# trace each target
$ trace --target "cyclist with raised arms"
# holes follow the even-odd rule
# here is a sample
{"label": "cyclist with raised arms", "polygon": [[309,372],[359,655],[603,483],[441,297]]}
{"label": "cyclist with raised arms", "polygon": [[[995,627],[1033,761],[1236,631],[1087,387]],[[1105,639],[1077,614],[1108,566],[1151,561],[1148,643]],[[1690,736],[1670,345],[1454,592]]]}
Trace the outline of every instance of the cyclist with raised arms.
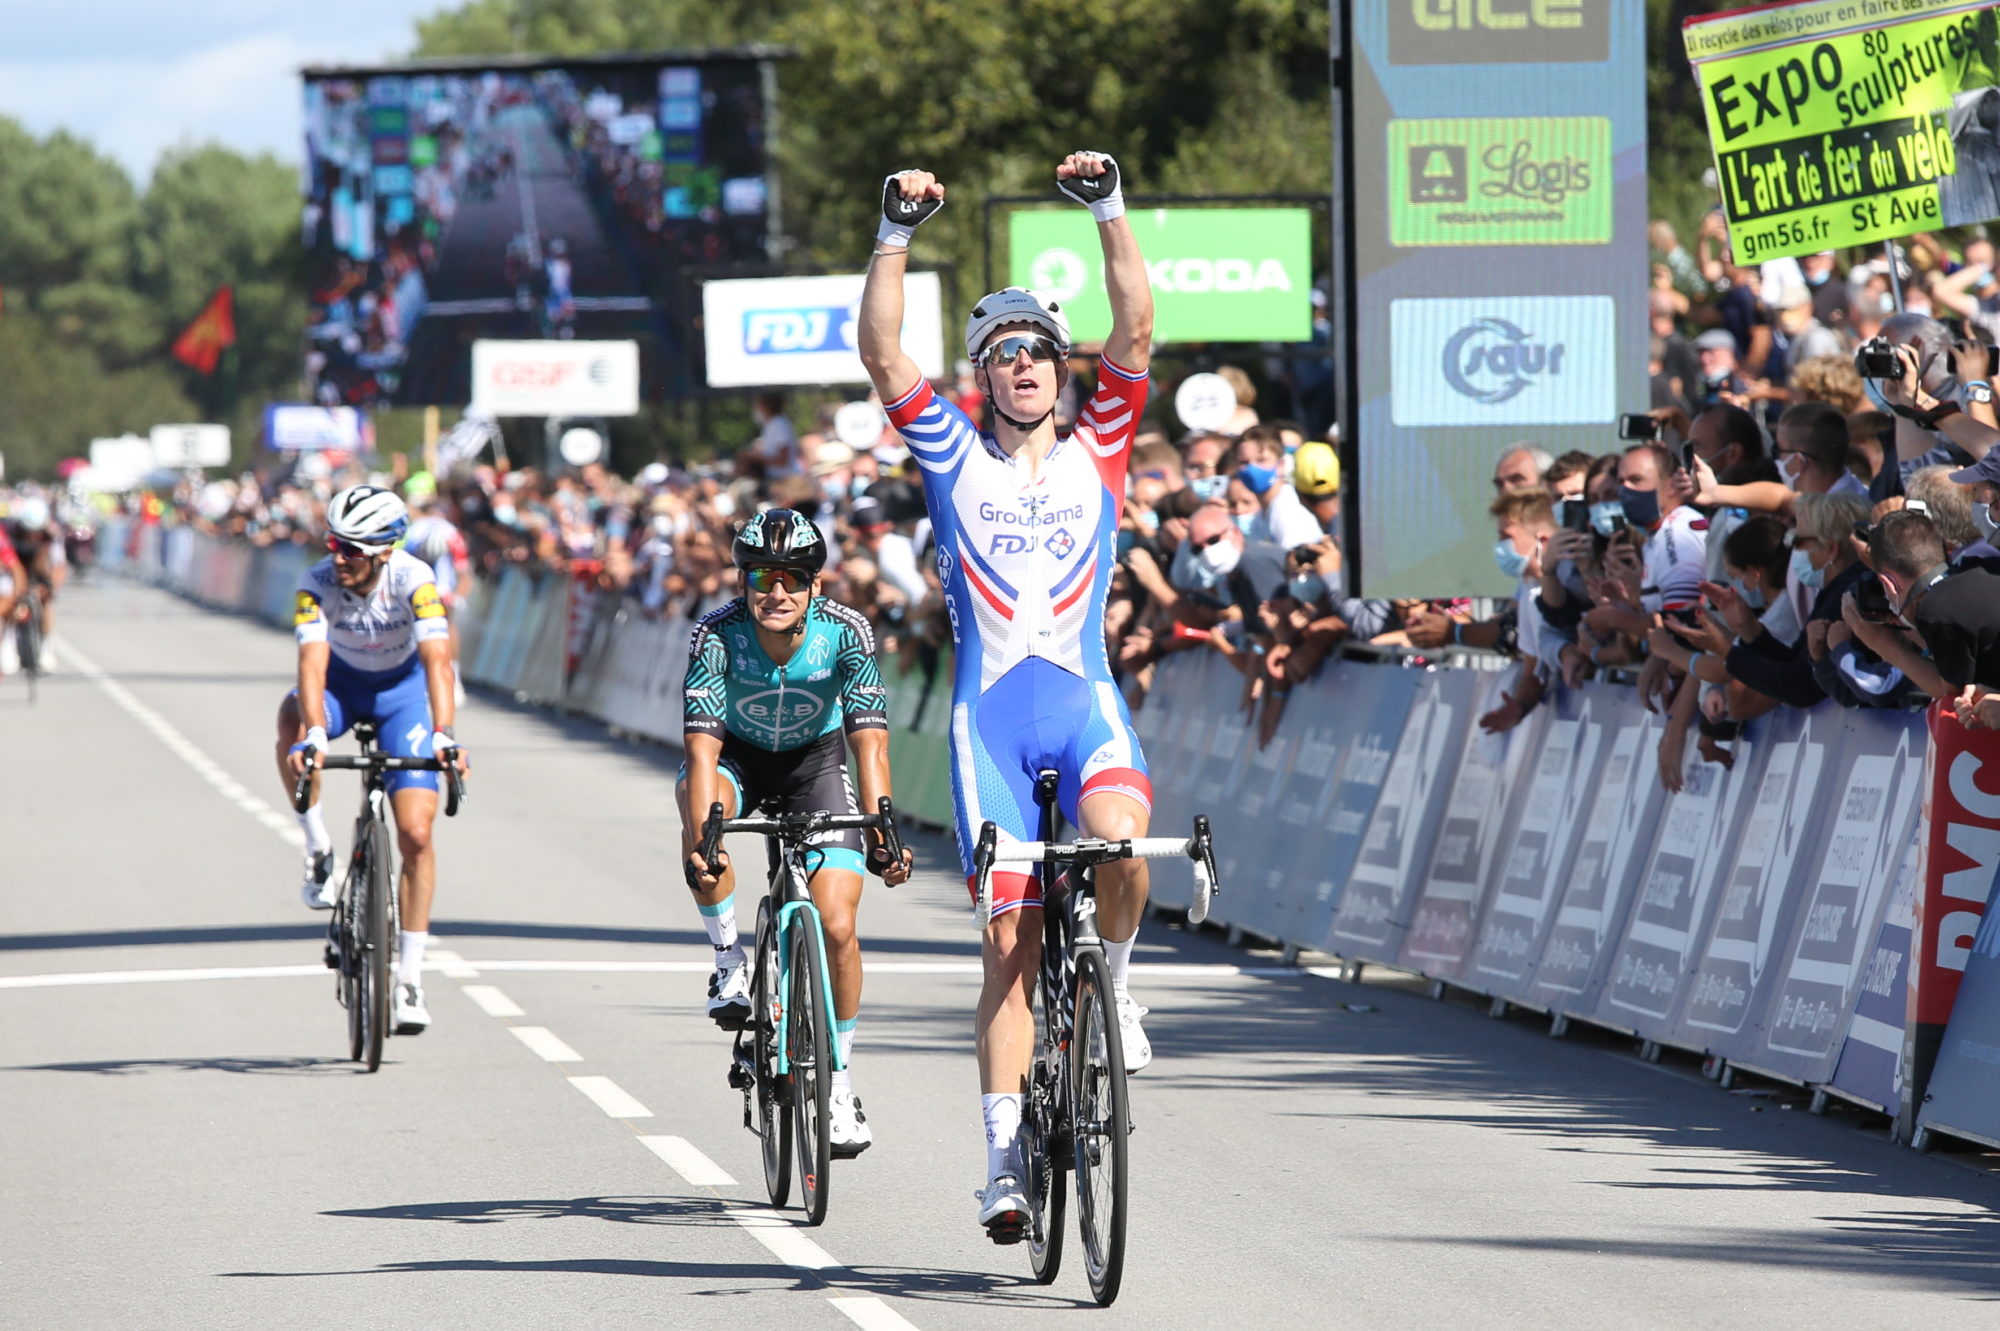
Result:
{"label": "cyclist with raised arms", "polygon": [[[381,752],[395,757],[440,758],[455,752],[458,769],[468,770],[463,749],[452,736],[455,713],[452,666],[445,609],[429,565],[395,546],[408,531],[408,509],[392,491],[359,484],[336,494],[327,509],[329,556],[302,573],[295,597],[298,685],[282,702],[277,722],[277,757],[287,796],[303,770],[308,749],[324,756],[331,741],[363,719],[374,723]],[[438,774],[430,771],[392,771],[385,780],[398,832],[401,922],[393,1017],[395,1035],[418,1034],[430,1025],[420,977],[437,874],[431,833],[438,809]],[[319,778],[314,776],[311,805],[300,818],[306,841],[305,904],[328,910],[337,902],[331,838],[319,804]]]}
{"label": "cyclist with raised arms", "polygon": [[[748,960],[738,934],[733,897],[736,874],[725,851],[710,865],[696,848],[708,809],[720,802],[727,818],[751,811],[857,813],[892,795],[886,708],[871,629],[864,615],[818,595],[828,547],[813,521],[794,510],[777,508],[751,516],[732,543],[733,561],[744,577],[745,594],[701,618],[693,633],[684,690],[684,762],[677,786],[686,874],[717,961],[709,986],[708,1013],[724,1030],[741,1030],[750,1016]],[[853,1158],[873,1143],[850,1073],[863,977],[856,923],[864,865],[892,887],[908,879],[912,855],[892,864],[877,834],[872,834],[864,857],[862,832],[853,829],[814,837],[809,886],[824,932],[842,1069],[832,1077],[828,1139],[835,1158]],[[858,762],[861,805],[848,770],[843,737]]]}
{"label": "cyclist with raised arms", "polygon": [[[1071,331],[1057,300],[1014,286],[983,297],[967,320],[964,343],[996,422],[988,435],[932,389],[900,345],[907,249],[913,230],[942,206],[946,189],[929,171],[899,171],[883,183],[883,214],[860,308],[859,349],[864,365],[920,467],[957,651],[950,732],[958,844],[969,883],[978,829],[990,819],[1003,839],[1033,840],[1039,819],[1032,792],[1038,770],[1056,769],[1063,813],[1088,836],[1116,839],[1145,836],[1150,816],[1150,782],[1125,704],[1112,680],[1102,627],[1131,445],[1145,403],[1153,308],[1147,271],[1125,215],[1117,165],[1104,153],[1076,152],[1056,167],[1056,187],[1096,218],[1113,321],[1096,390],[1068,437],[1058,436],[1052,415],[1067,378]],[[993,916],[983,939],[984,983],[976,1021],[990,1182],[981,1194],[979,1220],[996,1243],[1019,1242],[1028,1216],[1020,1142],[1022,1103],[1034,1045],[1031,987],[1040,963],[1042,928],[1037,881],[1028,873],[993,873]],[[1142,1069],[1152,1055],[1125,981],[1149,886],[1145,859],[1106,864],[1098,872],[1098,922],[1112,973],[1127,1068]]]}

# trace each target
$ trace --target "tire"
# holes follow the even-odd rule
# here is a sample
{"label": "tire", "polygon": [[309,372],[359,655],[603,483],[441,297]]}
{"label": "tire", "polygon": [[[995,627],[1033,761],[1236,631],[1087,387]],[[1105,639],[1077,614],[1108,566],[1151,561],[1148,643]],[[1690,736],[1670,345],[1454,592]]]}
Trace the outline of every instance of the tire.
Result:
{"label": "tire", "polygon": [[1040,977],[1033,986],[1037,1025],[1037,1046],[1024,1113],[1023,1136],[1026,1176],[1024,1180],[1030,1206],[1030,1226],[1027,1241],[1032,1270],[1039,1284],[1052,1284],[1061,1270],[1068,1174],[1067,1065],[1050,1028],[1050,997]]}
{"label": "tire", "polygon": [[1100,951],[1092,948],[1078,954],[1076,969],[1076,1019],[1071,1041],[1070,1091],[1078,1206],[1078,1229],[1091,1290],[1099,1306],[1108,1306],[1116,1297],[1122,1277],[1126,1232],[1129,1117],[1126,1076],[1108,964]]}
{"label": "tire", "polygon": [[368,850],[367,898],[362,945],[362,968],[368,1031],[362,1052],[365,1069],[372,1074],[379,1069],[390,1017],[391,978],[389,965],[394,938],[390,931],[390,894],[388,833],[380,821],[370,821],[366,834]]}
{"label": "tire", "polygon": [[41,637],[39,624],[33,606],[28,617],[15,625],[16,649],[22,672],[26,681],[31,704],[38,701],[38,679],[41,672],[40,665]]}
{"label": "tire", "polygon": [[830,1086],[832,1066],[830,1051],[830,1021],[825,1002],[824,958],[810,923],[801,919],[790,931],[791,963],[788,976],[791,992],[788,1033],[801,1204],[807,1225],[820,1225],[827,1211],[830,1176]]}
{"label": "tire", "polygon": [[364,955],[362,944],[368,889],[367,882],[366,843],[363,839],[356,842],[356,853],[349,863],[346,880],[337,907],[338,980],[340,1001],[347,1015],[349,1059],[362,1062],[367,1039],[367,1018],[364,983]]}
{"label": "tire", "polygon": [[753,962],[751,1031],[756,1072],[755,1103],[767,1191],[772,1207],[783,1208],[789,1199],[793,1125],[779,1075],[776,1038],[778,1006],[778,954],[769,899],[759,905]]}

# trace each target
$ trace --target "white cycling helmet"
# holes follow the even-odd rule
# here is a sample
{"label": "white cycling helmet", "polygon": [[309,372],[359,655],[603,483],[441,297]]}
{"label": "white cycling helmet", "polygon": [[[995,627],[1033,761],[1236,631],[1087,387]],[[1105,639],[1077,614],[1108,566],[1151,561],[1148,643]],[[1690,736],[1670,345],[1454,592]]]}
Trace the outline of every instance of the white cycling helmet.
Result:
{"label": "white cycling helmet", "polygon": [[328,506],[327,521],[330,533],[338,539],[379,552],[390,548],[403,538],[409,525],[407,508],[403,500],[390,490],[364,484],[350,487],[336,494]]}
{"label": "white cycling helmet", "polygon": [[12,509],[12,516],[22,529],[29,531],[39,531],[49,524],[51,516],[49,504],[37,495],[24,495],[16,500]]}
{"label": "white cycling helmet", "polygon": [[973,308],[966,323],[965,342],[968,357],[977,363],[980,348],[995,329],[1008,323],[1031,322],[1046,330],[1056,342],[1062,354],[1066,356],[1071,346],[1069,325],[1059,303],[1029,288],[1010,286],[985,296]]}

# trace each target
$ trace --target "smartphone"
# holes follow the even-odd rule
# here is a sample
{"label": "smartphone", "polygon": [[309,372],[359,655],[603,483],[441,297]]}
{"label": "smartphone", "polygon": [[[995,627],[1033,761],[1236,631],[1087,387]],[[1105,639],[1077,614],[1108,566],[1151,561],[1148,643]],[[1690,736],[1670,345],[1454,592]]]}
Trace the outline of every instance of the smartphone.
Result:
{"label": "smartphone", "polygon": [[1653,440],[1659,437],[1663,423],[1656,417],[1646,414],[1627,413],[1620,416],[1617,425],[1617,437],[1622,440]]}
{"label": "smartphone", "polygon": [[1856,367],[1862,378],[1874,380],[1900,380],[1904,373],[1904,366],[1892,343],[1888,339],[1878,336],[1862,344],[1856,354]]}
{"label": "smartphone", "polygon": [[1591,530],[1589,506],[1586,501],[1578,499],[1564,499],[1559,506],[1560,525],[1568,531],[1586,533]]}
{"label": "smartphone", "polygon": [[1691,629],[1700,628],[1700,622],[1698,607],[1680,607],[1663,610],[1664,618],[1670,619]]}
{"label": "smartphone", "polygon": [[1682,470],[1692,473],[1696,471],[1696,463],[1697,457],[1694,445],[1689,442],[1684,442],[1682,446],[1681,455]]}

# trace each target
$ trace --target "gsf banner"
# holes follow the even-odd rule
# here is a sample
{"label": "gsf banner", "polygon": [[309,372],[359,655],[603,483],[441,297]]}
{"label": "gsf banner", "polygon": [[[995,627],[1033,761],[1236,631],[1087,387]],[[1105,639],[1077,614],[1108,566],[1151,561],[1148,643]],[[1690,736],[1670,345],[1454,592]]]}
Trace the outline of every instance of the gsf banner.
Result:
{"label": "gsf banner", "polygon": [[1687,21],[1683,39],[1701,85],[1722,196],[1738,261],[1745,263],[1883,240],[1941,226],[1958,226],[2000,217],[2000,49],[2000,5],[1962,0],[1797,0],[1793,3]]}

